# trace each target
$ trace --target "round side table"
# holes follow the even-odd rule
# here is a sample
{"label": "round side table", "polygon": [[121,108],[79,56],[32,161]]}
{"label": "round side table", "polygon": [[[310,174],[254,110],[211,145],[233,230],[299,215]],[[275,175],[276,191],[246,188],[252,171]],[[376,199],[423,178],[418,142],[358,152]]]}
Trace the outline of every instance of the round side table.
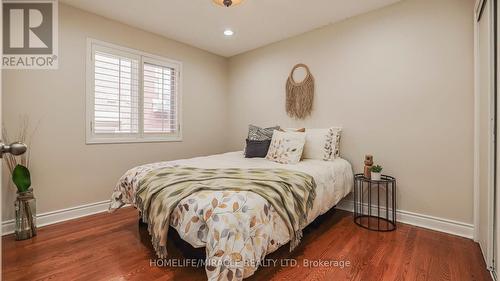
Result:
{"label": "round side table", "polygon": [[392,231],[396,229],[396,178],[386,175],[382,175],[381,180],[372,180],[367,178],[362,174],[356,174],[354,178],[354,221],[357,225],[370,230],[384,232]]}

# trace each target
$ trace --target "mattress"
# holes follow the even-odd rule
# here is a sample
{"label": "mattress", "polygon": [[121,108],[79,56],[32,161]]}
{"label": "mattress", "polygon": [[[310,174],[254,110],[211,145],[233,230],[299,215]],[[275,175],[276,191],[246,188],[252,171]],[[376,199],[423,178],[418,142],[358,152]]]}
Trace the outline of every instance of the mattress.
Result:
{"label": "mattress", "polygon": [[[172,214],[170,220],[170,225],[177,230],[181,238],[189,243],[194,247],[207,247],[207,256],[218,260],[226,258],[239,261],[245,261],[244,265],[224,266],[220,263],[206,267],[209,280],[217,280],[222,275],[226,275],[221,271],[231,271],[230,275],[236,280],[251,276],[258,267],[258,261],[262,259],[268,254],[290,241],[290,234],[284,221],[262,197],[252,192],[220,191],[199,191],[183,199]],[[314,200],[312,209],[308,212],[307,224],[332,208],[343,198],[350,193],[353,187],[353,175],[352,168],[349,162],[340,158],[330,161],[305,159],[296,164],[280,164],[261,158],[244,158],[243,153],[239,151],[215,155],[179,160],[142,165],[129,170],[120,180],[114,190],[111,201],[110,210],[114,210],[125,204],[135,205],[135,193],[139,180],[151,170],[172,166],[182,166],[209,169],[226,168],[257,169],[287,169],[306,173],[314,178],[316,185],[316,196]],[[219,212],[216,219],[209,220],[221,207],[228,208],[230,212]],[[231,212],[236,205],[239,212]]]}

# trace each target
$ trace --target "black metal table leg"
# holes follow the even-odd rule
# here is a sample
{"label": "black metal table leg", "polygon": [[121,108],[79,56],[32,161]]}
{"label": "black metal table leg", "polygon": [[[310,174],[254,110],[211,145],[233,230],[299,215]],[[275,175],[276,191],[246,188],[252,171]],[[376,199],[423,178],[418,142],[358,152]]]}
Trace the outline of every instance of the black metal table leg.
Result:
{"label": "black metal table leg", "polygon": [[[363,174],[356,174],[354,180],[354,222],[358,225],[367,229],[375,231],[392,231],[396,229],[396,203],[397,199],[396,194],[396,178],[386,175],[382,175],[380,182],[365,178]],[[381,211],[381,206],[380,194],[384,192],[385,190],[385,212]],[[377,210],[372,213],[372,208],[375,208],[375,199],[371,197],[376,193],[377,194],[376,205]],[[373,187],[378,190],[372,192]],[[365,192],[365,185],[368,190],[369,191]],[[371,221],[376,222],[374,225]],[[366,207],[365,204],[365,198],[366,200]]]}

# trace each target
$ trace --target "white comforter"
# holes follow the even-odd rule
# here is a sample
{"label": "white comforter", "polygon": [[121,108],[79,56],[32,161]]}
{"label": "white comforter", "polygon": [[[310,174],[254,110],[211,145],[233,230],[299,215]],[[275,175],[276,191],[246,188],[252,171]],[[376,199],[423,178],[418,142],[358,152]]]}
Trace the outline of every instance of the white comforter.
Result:
{"label": "white comforter", "polygon": [[[250,192],[240,192],[232,191],[216,192],[203,191],[192,194],[180,202],[171,217],[170,225],[178,231],[180,237],[195,247],[207,247],[207,258],[224,259],[227,253],[229,259],[247,261],[240,269],[233,269],[222,266],[206,265],[208,280],[240,280],[253,274],[259,265],[254,262],[260,260],[290,240],[289,232],[284,221],[264,199],[258,195]],[[308,224],[320,215],[328,211],[334,206],[352,190],[353,182],[353,174],[351,164],[343,159],[338,158],[333,161],[314,160],[306,159],[297,164],[289,165],[276,163],[262,158],[245,159],[241,151],[216,155],[143,165],[129,170],[120,180],[113,192],[110,210],[116,209],[125,204],[135,205],[135,193],[139,181],[147,172],[162,167],[177,165],[201,168],[266,168],[270,169],[277,168],[293,170],[304,172],[312,176],[316,183],[316,197],[312,209],[308,215]],[[216,214],[217,218],[213,219]]]}

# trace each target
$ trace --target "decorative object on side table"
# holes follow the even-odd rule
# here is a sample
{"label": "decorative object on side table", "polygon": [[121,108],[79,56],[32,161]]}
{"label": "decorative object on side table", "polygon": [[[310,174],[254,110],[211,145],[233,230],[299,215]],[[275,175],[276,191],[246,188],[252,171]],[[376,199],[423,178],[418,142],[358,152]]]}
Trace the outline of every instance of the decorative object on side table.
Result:
{"label": "decorative object on side table", "polygon": [[371,180],[381,181],[381,173],[383,169],[382,166],[378,165],[374,165],[376,166],[371,167]]}
{"label": "decorative object on side table", "polygon": [[377,180],[366,178],[365,175],[360,173],[355,175],[354,180],[354,222],[358,225],[369,230],[385,232],[396,230],[396,178],[386,175],[381,175],[380,180]]}
{"label": "decorative object on side table", "polygon": [[[29,151],[21,155],[9,154],[4,155],[5,162],[10,173],[13,184],[17,187],[17,196],[14,204],[15,208],[15,236],[16,240],[23,240],[31,238],[37,235],[36,218],[36,202],[31,185],[31,177],[29,169]],[[26,117],[23,120],[21,130],[19,136],[19,143],[14,143],[22,145],[26,150],[26,146],[23,143],[27,142],[29,123]],[[6,142],[10,144],[7,132],[4,129],[3,135]]]}
{"label": "decorative object on side table", "polygon": [[368,179],[370,179],[371,175],[371,167],[372,167],[374,162],[373,161],[373,156],[371,155],[365,155],[364,165],[365,163],[364,170],[364,176]]}

